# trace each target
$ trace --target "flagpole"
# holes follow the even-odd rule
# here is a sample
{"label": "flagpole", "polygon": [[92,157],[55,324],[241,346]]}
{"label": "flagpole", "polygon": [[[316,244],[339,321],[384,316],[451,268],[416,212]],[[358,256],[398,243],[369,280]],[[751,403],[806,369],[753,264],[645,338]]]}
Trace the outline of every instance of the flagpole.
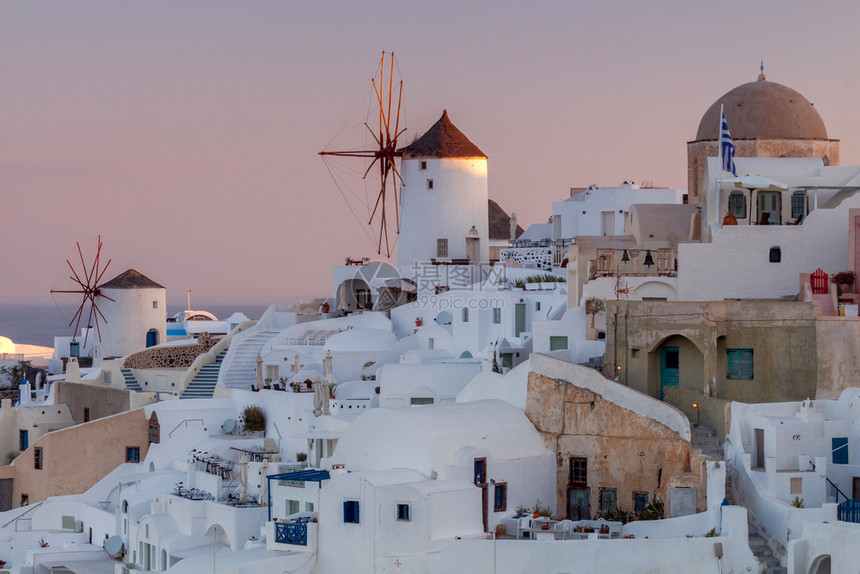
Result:
{"label": "flagpole", "polygon": [[717,211],[714,216],[715,220],[714,223],[719,223],[720,193],[720,186],[719,181],[721,178],[723,165],[722,146],[722,129],[724,114],[722,102],[721,104],[718,129],[718,164],[719,164],[715,183],[716,189],[717,203],[716,207]]}

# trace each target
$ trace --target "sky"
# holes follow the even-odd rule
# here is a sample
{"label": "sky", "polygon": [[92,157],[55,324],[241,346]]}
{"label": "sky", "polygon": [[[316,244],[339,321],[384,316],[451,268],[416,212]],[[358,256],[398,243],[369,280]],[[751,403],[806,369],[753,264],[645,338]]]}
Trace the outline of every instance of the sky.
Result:
{"label": "sky", "polygon": [[607,187],[629,180],[686,189],[686,142],[694,139],[703,112],[727,90],[756,79],[762,59],[768,79],[794,88],[814,103],[832,138],[841,140],[841,164],[860,165],[860,52],[855,33],[860,23],[860,2],[840,2],[514,1],[282,2],[108,2],[7,1],[0,6],[0,295],[51,299],[50,290],[68,286],[66,259],[76,255],[76,241],[90,258],[101,235],[103,260],[112,259],[105,280],[133,267],[167,288],[168,297],[239,298],[271,299],[332,293],[331,267],[349,258],[376,257],[375,246],[359,218],[367,215],[364,197],[374,186],[361,180],[362,162],[341,166],[347,203],[317,153],[346,129],[354,137],[337,143],[363,145],[359,127],[382,51],[394,51],[404,91],[405,139],[422,135],[447,108],[451,120],[489,156],[489,194],[506,210],[516,212],[521,225],[547,221],[553,202],[569,196],[569,188],[595,183]]}

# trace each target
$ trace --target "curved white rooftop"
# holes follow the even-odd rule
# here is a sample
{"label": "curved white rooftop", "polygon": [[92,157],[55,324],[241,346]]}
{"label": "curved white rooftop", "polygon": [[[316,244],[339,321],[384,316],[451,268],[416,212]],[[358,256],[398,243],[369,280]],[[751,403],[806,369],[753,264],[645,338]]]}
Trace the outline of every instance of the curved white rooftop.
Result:
{"label": "curved white rooftop", "polygon": [[326,340],[325,347],[333,352],[384,352],[393,346],[397,342],[397,338],[391,330],[375,329],[367,329],[358,328],[346,330],[333,335]]}
{"label": "curved white rooftop", "polygon": [[474,448],[485,450],[494,458],[505,460],[542,456],[546,450],[542,439],[523,411],[505,401],[487,400],[467,403],[396,409],[380,408],[369,410],[354,421],[349,430],[340,440],[331,460],[332,464],[344,464],[349,471],[368,471],[400,468],[415,469],[429,478],[434,468],[459,464],[458,455],[463,449]]}

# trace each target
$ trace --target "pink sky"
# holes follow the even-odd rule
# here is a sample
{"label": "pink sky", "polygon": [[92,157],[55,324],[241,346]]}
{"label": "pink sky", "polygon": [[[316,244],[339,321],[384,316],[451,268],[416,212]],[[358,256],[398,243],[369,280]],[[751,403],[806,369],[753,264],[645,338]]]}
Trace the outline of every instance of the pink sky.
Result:
{"label": "pink sky", "polygon": [[447,108],[453,122],[489,156],[489,195],[526,224],[546,221],[552,202],[566,197],[570,186],[615,185],[626,179],[686,188],[686,141],[693,139],[702,114],[714,100],[733,87],[755,79],[763,58],[768,79],[793,87],[815,104],[832,138],[841,140],[841,164],[860,164],[860,82],[852,77],[860,65],[856,39],[860,4],[844,2],[718,2],[616,2],[320,2],[4,2],[0,19],[0,180],[3,257],[0,292],[8,297],[45,296],[65,275],[65,262],[77,240],[91,246],[101,233],[113,277],[131,266],[167,287],[169,295],[265,297],[330,293],[332,267],[348,257],[374,256],[374,247],[332,187],[318,153],[335,134],[358,96],[367,90],[382,50],[394,50],[405,85],[408,138],[423,133]]}

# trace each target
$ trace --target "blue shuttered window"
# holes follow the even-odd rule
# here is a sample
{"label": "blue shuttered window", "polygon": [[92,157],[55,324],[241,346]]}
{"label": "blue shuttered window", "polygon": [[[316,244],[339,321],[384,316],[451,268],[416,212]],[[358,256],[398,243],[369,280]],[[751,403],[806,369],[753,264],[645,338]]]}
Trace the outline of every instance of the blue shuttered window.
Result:
{"label": "blue shuttered window", "polygon": [[751,380],[754,378],[753,349],[727,349],[727,378],[731,380]]}
{"label": "blue shuttered window", "polygon": [[848,441],[847,437],[832,437],[832,450],[833,464],[849,464],[848,453],[848,449],[847,445]]}
{"label": "blue shuttered window", "polygon": [[343,502],[344,514],[344,523],[352,523],[359,524],[359,502],[354,500],[348,500]]}

